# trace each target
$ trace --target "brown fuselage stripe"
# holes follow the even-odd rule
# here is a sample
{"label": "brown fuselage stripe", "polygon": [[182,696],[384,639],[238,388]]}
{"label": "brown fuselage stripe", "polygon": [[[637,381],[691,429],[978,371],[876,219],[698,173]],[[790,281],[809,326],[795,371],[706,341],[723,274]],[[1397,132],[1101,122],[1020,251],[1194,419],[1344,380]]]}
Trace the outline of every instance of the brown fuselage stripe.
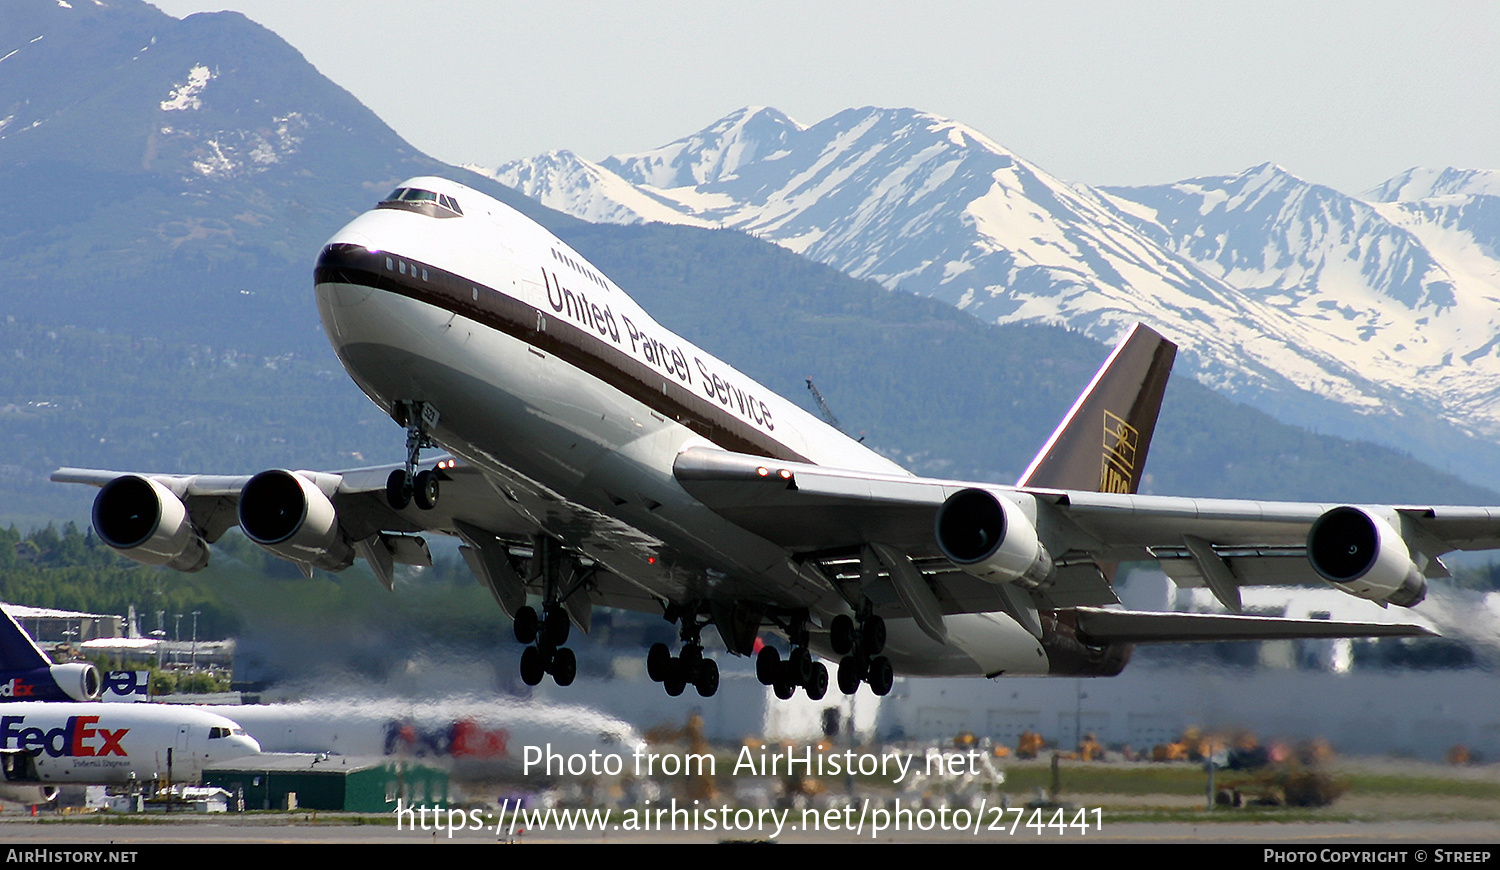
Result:
{"label": "brown fuselage stripe", "polygon": [[[621,392],[667,418],[673,419],[726,450],[786,461],[809,462],[768,434],[731,414],[706,397],[550,311],[544,311],[487,286],[429,264],[385,252],[371,252],[362,246],[342,243],[326,246],[315,267],[315,282],[352,284],[390,292],[445,310],[515,338],[556,357]],[[386,258],[406,263],[408,274],[385,269]],[[426,281],[410,270],[415,268],[427,271]]]}

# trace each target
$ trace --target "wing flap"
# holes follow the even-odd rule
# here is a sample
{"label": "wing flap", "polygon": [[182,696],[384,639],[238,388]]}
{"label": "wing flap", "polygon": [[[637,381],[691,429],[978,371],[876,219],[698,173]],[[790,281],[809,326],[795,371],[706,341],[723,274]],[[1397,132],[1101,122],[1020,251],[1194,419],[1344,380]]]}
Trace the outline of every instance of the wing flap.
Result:
{"label": "wing flap", "polygon": [[1437,633],[1423,626],[1401,623],[1344,622],[1328,620],[1287,618],[1283,617],[1129,611],[1079,607],[1074,610],[1077,630],[1093,643],[1170,643],[1378,637],[1435,637]]}
{"label": "wing flap", "polygon": [[883,475],[797,463],[769,463],[765,458],[696,446],[680,453],[674,463],[674,476],[691,495],[709,508],[742,527],[795,552],[826,550],[880,540],[913,556],[937,555],[931,529],[936,511],[946,497],[963,486],[950,482],[894,475]]}

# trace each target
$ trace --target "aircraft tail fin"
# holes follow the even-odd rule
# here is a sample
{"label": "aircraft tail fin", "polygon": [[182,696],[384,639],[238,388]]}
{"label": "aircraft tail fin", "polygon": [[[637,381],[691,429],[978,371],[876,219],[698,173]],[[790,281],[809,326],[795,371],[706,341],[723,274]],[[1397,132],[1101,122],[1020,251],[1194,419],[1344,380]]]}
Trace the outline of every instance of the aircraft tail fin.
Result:
{"label": "aircraft tail fin", "polygon": [[52,666],[52,661],[4,608],[0,606],[0,638],[0,669],[11,670],[33,669]]}
{"label": "aircraft tail fin", "polygon": [[1126,334],[1020,478],[1019,486],[1040,488],[1123,493],[1137,493],[1177,346],[1139,322]]}

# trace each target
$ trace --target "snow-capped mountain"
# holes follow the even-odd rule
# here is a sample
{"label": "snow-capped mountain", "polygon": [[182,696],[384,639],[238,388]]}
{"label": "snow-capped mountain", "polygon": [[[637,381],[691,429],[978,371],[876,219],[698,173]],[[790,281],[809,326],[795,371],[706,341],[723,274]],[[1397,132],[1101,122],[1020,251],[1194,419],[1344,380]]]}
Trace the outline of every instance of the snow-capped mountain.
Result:
{"label": "snow-capped mountain", "polygon": [[1151,187],[1092,189],[1064,182],[960,123],[910,109],[851,109],[806,127],[771,108],[741,109],[693,135],[648,152],[613,156],[594,164],[566,151],[511,163],[485,173],[562,211],[593,220],[679,222],[741,229],[859,277],[948,301],[987,321],[1058,323],[1110,341],[1134,320],[1146,320],[1181,343],[1183,366],[1202,380],[1288,420],[1391,443],[1491,482],[1500,481],[1500,401],[1500,182],[1500,172],[1412,170],[1358,199],[1302,180],[1275,166]]}
{"label": "snow-capped mountain", "polygon": [[[1104,190],[1142,233],[1263,305],[1260,327],[1271,340],[1281,340],[1354,388],[1352,392],[1300,381],[1297,385],[1355,406],[1388,413],[1439,417],[1478,435],[1500,432],[1500,408],[1491,399],[1500,378],[1500,355],[1495,337],[1500,331],[1500,263],[1493,245],[1476,238],[1474,217],[1493,196],[1445,194],[1399,203],[1370,203],[1296,177],[1269,163],[1233,176],[1201,178],[1160,186]],[[1389,189],[1417,192],[1418,185],[1392,180]]]}

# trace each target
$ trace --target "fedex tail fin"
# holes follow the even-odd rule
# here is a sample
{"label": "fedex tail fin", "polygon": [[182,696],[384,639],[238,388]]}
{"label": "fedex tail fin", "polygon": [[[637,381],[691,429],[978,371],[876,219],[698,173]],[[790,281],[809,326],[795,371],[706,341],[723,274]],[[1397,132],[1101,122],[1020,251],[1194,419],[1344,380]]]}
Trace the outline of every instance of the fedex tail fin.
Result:
{"label": "fedex tail fin", "polygon": [[93,665],[84,663],[55,665],[9,613],[0,606],[0,703],[11,701],[79,701],[98,700],[103,686],[99,673]]}
{"label": "fedex tail fin", "polygon": [[27,670],[50,666],[52,661],[4,608],[0,606],[0,671]]}
{"label": "fedex tail fin", "polygon": [[1137,493],[1177,346],[1140,322],[1130,329],[1023,474],[1017,485],[1027,487],[1123,493]]}

